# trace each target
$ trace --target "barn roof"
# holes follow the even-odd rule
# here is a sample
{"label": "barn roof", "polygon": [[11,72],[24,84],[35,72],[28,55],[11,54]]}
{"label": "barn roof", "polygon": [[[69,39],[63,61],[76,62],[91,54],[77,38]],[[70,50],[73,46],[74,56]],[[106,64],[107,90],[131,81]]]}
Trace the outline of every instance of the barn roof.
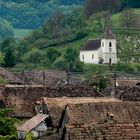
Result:
{"label": "barn roof", "polygon": [[74,104],[89,103],[94,103],[109,102],[119,102],[121,101],[112,97],[70,97],[54,98],[50,98],[44,97],[42,98],[45,104],[50,105],[54,105],[62,107],[69,104]]}
{"label": "barn roof", "polygon": [[106,119],[107,117],[107,113],[109,112],[113,114],[115,120],[124,120],[122,121],[128,120],[132,121],[135,120],[139,120],[140,118],[140,109],[139,111],[140,103],[138,102],[105,102],[107,103],[104,102],[100,103],[88,103],[72,105],[68,106],[66,110],[69,120],[69,124],[76,124],[87,123],[91,121],[98,122],[100,122]]}
{"label": "barn roof", "polygon": [[87,51],[98,50],[100,48],[101,44],[101,39],[89,39],[81,49],[81,51]]}
{"label": "barn roof", "polygon": [[138,85],[136,84],[140,83],[140,80],[117,80],[116,83],[117,81],[118,86],[128,86],[132,87]]}
{"label": "barn roof", "polygon": [[30,131],[36,127],[47,118],[47,115],[45,114],[37,114],[37,115],[25,122],[22,126],[17,128],[18,132],[19,131],[27,132]]}
{"label": "barn roof", "polygon": [[138,130],[140,129],[140,123],[139,121],[135,122],[129,122],[125,121],[127,122],[119,122],[97,123],[92,123],[76,125],[77,124],[70,125],[66,125],[66,127],[68,135],[69,140],[90,140],[103,139],[108,140],[113,139],[111,140],[123,139],[127,139],[131,140],[132,139],[136,140],[140,139],[140,134]]}
{"label": "barn roof", "polygon": [[65,109],[66,106],[69,105],[81,104],[86,103],[95,103],[99,102],[97,103],[105,102],[109,103],[110,102],[119,102],[121,101],[114,98],[108,97],[96,97],[98,98],[92,97],[80,97],[70,98],[66,97],[62,98],[50,98],[44,97],[42,98],[44,105],[45,103],[49,112],[49,114],[52,119],[53,124],[54,126],[58,126],[59,124],[60,118],[61,120],[62,113]]}

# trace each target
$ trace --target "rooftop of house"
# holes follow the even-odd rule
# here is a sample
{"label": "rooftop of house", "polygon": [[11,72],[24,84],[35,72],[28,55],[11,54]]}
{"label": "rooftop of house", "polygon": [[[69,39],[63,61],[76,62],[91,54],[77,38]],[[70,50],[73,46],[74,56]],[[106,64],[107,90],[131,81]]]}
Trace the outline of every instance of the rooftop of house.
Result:
{"label": "rooftop of house", "polygon": [[120,86],[128,86],[132,87],[137,85],[139,82],[140,84],[140,80],[117,80],[117,85]]}
{"label": "rooftop of house", "polygon": [[[21,118],[29,118],[34,116],[35,114],[34,108],[35,106],[35,102],[45,96],[48,97],[52,98],[59,97],[67,96],[68,97],[91,97],[91,96],[95,97],[99,97],[103,96],[94,89],[92,87],[80,85],[75,86],[71,85],[60,87],[54,88],[50,87],[34,86],[12,86],[8,85],[2,89],[1,94],[0,92],[0,97],[2,96],[5,101],[4,101],[7,108],[13,108],[14,110],[13,114],[12,112],[12,116],[13,116]],[[31,95],[33,96],[30,96]]]}
{"label": "rooftop of house", "polygon": [[137,122],[110,122],[104,123],[92,123],[76,125],[77,124],[71,125],[66,125],[66,130],[68,134],[68,140],[87,140],[92,140],[103,139],[108,140],[113,139],[111,140],[124,139],[131,140],[131,139],[135,140],[139,140],[140,138],[140,123],[139,121]]}
{"label": "rooftop of house", "polygon": [[113,115],[115,120],[120,120],[124,121],[127,120],[131,120],[131,121],[140,119],[140,109],[139,111],[140,106],[140,102],[99,102],[95,103],[87,103],[72,105],[70,105],[66,108],[66,112],[68,116],[69,120],[69,124],[80,124],[84,122],[84,123],[88,123],[89,121],[100,122],[106,119],[108,113],[114,114]]}
{"label": "rooftop of house", "polygon": [[89,51],[98,50],[101,46],[101,39],[89,39],[81,49],[81,51]]}
{"label": "rooftop of house", "polygon": [[62,112],[66,109],[64,108],[68,105],[74,104],[73,105],[77,104],[92,103],[100,103],[105,102],[103,103],[107,102],[105,103],[116,102],[122,102],[119,100],[114,98],[108,97],[95,97],[97,98],[93,97],[78,97],[70,98],[66,97],[58,98],[50,98],[44,97],[42,98],[43,104],[45,104],[47,107],[48,112],[49,110],[49,114],[52,119],[53,124],[54,126],[58,126],[62,115]]}
{"label": "rooftop of house", "polygon": [[109,102],[119,102],[121,101],[117,99],[112,97],[67,97],[55,98],[51,98],[43,97],[42,99],[45,104],[52,106],[56,106],[65,107],[67,105],[74,104],[89,103],[94,103]]}
{"label": "rooftop of house", "polygon": [[32,130],[36,127],[48,117],[47,115],[43,114],[37,114],[37,115],[25,122],[22,126],[17,128],[18,132],[19,131],[27,132]]}

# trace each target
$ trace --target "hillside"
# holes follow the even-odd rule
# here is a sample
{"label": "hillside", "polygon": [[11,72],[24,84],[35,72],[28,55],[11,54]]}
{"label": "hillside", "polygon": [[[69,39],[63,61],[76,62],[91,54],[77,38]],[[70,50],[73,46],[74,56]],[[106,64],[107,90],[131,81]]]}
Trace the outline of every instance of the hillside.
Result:
{"label": "hillside", "polygon": [[64,10],[67,12],[69,12],[84,3],[85,0],[74,0],[68,1],[70,0],[0,0],[0,16],[13,24],[14,28],[29,28],[31,29],[40,27],[47,19],[51,14],[59,9]]}

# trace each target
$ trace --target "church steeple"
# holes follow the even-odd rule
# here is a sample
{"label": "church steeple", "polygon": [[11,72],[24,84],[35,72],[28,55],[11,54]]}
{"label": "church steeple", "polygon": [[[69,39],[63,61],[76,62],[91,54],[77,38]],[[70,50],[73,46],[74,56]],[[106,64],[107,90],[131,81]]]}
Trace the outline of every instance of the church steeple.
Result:
{"label": "church steeple", "polygon": [[110,21],[111,23],[110,16],[110,12],[108,11],[105,16],[105,30],[102,38],[107,39],[114,39],[114,36],[111,30],[111,25]]}

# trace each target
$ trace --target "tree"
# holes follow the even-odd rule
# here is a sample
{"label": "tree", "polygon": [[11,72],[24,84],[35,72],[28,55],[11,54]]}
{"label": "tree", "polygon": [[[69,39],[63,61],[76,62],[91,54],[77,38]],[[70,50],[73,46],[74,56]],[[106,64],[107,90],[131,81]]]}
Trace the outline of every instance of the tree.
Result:
{"label": "tree", "polygon": [[5,39],[6,38],[13,37],[14,36],[13,27],[7,20],[0,18],[0,39]]}
{"label": "tree", "polygon": [[16,119],[8,117],[8,114],[13,110],[9,109],[0,109],[0,135],[3,136],[7,136],[7,140],[10,140],[11,138],[11,140],[15,138],[15,140],[16,140],[16,129],[14,125],[17,121]]}
{"label": "tree", "polygon": [[3,52],[4,58],[4,62],[3,66],[6,67],[11,67],[15,66],[16,62],[15,52],[16,48],[16,44],[15,40],[11,39],[7,39],[3,41],[0,46],[1,50],[2,54]]}
{"label": "tree", "polygon": [[122,26],[128,29],[132,28],[130,27],[135,27],[135,23],[136,24],[138,19],[136,14],[135,13],[133,9],[130,9],[129,8],[125,9],[122,13],[121,18],[121,22]]}
{"label": "tree", "polygon": [[4,56],[0,50],[0,65],[4,64]]}
{"label": "tree", "polygon": [[80,62],[79,57],[79,53],[77,52],[80,52],[76,49],[71,47],[69,47],[65,50],[64,55],[64,60],[66,61],[67,65],[67,70],[70,71],[81,71],[83,66],[83,64],[84,63]]}
{"label": "tree", "polygon": [[23,60],[24,60],[28,63],[30,63],[34,64],[34,69],[38,63],[40,63],[43,57],[43,55],[42,51],[38,50],[40,49],[34,48],[26,54],[24,56]]}
{"label": "tree", "polygon": [[118,10],[121,4],[120,0],[87,0],[85,6],[85,14],[88,19],[93,13],[104,11],[109,10],[114,13],[115,12]]}
{"label": "tree", "polygon": [[60,55],[61,57],[61,53],[55,48],[52,47],[48,48],[48,49],[46,53],[47,57],[48,58],[50,63],[53,63]]}
{"label": "tree", "polygon": [[140,1],[138,0],[121,0],[122,4],[122,8],[129,8],[127,7],[135,8],[139,8],[140,6]]}

